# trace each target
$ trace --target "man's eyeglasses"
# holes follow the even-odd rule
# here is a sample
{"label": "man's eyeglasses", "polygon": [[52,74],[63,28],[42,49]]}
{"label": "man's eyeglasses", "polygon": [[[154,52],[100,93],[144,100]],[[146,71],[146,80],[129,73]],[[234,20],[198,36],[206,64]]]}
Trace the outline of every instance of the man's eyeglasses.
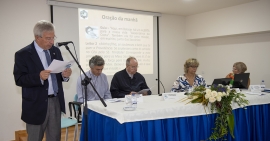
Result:
{"label": "man's eyeglasses", "polygon": [[133,69],[140,67],[138,66],[129,66]]}
{"label": "man's eyeglasses", "polygon": [[[46,41],[53,41],[57,39],[57,37],[55,35],[53,38],[49,37],[44,38]],[[40,36],[40,38],[43,38],[43,37]]]}

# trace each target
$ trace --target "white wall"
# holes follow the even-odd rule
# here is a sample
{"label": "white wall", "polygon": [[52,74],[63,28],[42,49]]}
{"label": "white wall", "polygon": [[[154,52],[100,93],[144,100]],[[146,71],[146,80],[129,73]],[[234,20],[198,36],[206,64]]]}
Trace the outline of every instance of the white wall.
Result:
{"label": "white wall", "polygon": [[0,141],[6,141],[16,139],[14,134],[16,130],[25,130],[25,124],[20,120],[21,114],[21,89],[15,85],[13,74],[14,57],[14,53],[21,48],[31,43],[34,39],[33,32],[33,28],[36,22],[42,19],[50,20],[50,10],[45,0],[26,0],[22,1],[18,0],[0,0],[0,14],[1,22],[0,31],[1,48],[0,63],[2,67],[0,75],[1,80],[0,81],[1,90],[0,99],[1,108],[0,133]]}
{"label": "white wall", "polygon": [[[178,76],[184,74],[184,65],[185,61],[189,58],[196,57],[196,46],[190,42],[185,39],[185,18],[181,16],[169,15],[163,14],[160,18],[160,30],[159,34],[160,38],[160,79],[164,85],[166,92],[169,92],[172,86],[174,81],[176,80]],[[160,92],[163,92],[163,88],[160,84]]]}
{"label": "white wall", "polygon": [[235,62],[242,61],[248,66],[247,72],[250,72],[251,84],[259,84],[264,79],[266,83],[266,87],[270,87],[270,64],[268,63],[270,59],[269,55],[270,49],[270,0],[259,0],[253,2],[222,9],[189,16],[187,16],[185,22],[186,35],[187,39],[192,39],[191,42],[196,42],[197,50],[197,57],[200,62],[200,66],[197,73],[203,75],[206,80],[207,84],[212,84],[213,78],[222,78],[232,71],[232,67]]}
{"label": "white wall", "polygon": [[199,73],[205,72],[203,75],[207,82],[207,84],[212,84],[214,78],[224,78],[228,73],[232,72],[232,68],[234,63],[240,61],[244,62],[247,66],[247,71],[245,72],[250,72],[250,76],[251,84],[255,85],[256,84],[260,84],[261,80],[265,80],[266,86],[268,89],[270,86],[270,62],[269,64],[270,57],[269,52],[270,54],[270,32],[268,33],[255,34],[247,35],[235,36],[223,37],[207,39],[199,40],[197,46],[198,44],[197,51],[197,57],[200,62],[200,66],[198,72]]}
{"label": "white wall", "polygon": [[270,31],[270,15],[269,17],[270,9],[270,0],[260,0],[248,3],[231,7],[213,11],[193,15],[186,17],[186,39],[198,39],[203,38],[223,36],[230,35],[234,35],[248,33],[252,33],[266,31]]}

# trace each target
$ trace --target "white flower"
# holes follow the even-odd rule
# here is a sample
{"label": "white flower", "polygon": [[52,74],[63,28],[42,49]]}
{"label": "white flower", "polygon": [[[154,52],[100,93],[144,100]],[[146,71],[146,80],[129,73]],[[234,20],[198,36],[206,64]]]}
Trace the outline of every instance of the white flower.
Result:
{"label": "white flower", "polygon": [[205,99],[207,99],[212,96],[211,95],[210,93],[206,93],[205,95]]}
{"label": "white flower", "polygon": [[217,96],[217,92],[216,91],[212,91],[211,94],[212,97],[216,97]]}
{"label": "white flower", "polygon": [[218,91],[217,96],[221,96],[220,97],[224,95],[220,92],[219,93]]}
{"label": "white flower", "polygon": [[228,84],[227,89],[228,90],[230,90],[230,86]]}
{"label": "white flower", "polygon": [[245,107],[243,106],[245,105],[240,105],[241,108]]}
{"label": "white flower", "polygon": [[228,91],[226,95],[229,96],[229,92]]}
{"label": "white flower", "polygon": [[223,97],[224,96],[226,96],[228,95],[224,92],[222,92]]}
{"label": "white flower", "polygon": [[221,101],[221,96],[217,96],[216,99],[217,101]]}
{"label": "white flower", "polygon": [[234,100],[238,102],[239,100],[239,98],[237,98]]}
{"label": "white flower", "polygon": [[214,103],[216,100],[216,98],[214,97],[210,97],[209,100],[210,103]]}
{"label": "white flower", "polygon": [[206,94],[211,94],[211,90],[210,89],[206,89]]}

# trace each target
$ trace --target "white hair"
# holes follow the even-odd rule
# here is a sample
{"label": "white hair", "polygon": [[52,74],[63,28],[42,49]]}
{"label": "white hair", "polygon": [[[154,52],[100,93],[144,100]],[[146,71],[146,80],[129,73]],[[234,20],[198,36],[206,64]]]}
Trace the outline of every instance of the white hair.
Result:
{"label": "white hair", "polygon": [[33,32],[35,36],[43,37],[42,36],[44,31],[54,31],[55,27],[54,26],[51,22],[45,20],[41,20],[39,21],[38,21],[34,27]]}

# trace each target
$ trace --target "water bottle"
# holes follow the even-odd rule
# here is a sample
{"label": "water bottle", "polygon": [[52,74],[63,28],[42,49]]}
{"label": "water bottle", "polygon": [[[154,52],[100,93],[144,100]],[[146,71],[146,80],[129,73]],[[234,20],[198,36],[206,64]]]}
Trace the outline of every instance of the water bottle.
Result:
{"label": "water bottle", "polygon": [[132,98],[132,106],[133,108],[137,108],[137,98],[135,94],[136,93],[132,93],[131,100]]}
{"label": "water bottle", "polygon": [[190,86],[189,85],[188,92],[188,98],[191,99],[193,98],[192,94],[193,88]]}
{"label": "water bottle", "polygon": [[265,88],[265,84],[263,79],[260,84],[262,92]]}

